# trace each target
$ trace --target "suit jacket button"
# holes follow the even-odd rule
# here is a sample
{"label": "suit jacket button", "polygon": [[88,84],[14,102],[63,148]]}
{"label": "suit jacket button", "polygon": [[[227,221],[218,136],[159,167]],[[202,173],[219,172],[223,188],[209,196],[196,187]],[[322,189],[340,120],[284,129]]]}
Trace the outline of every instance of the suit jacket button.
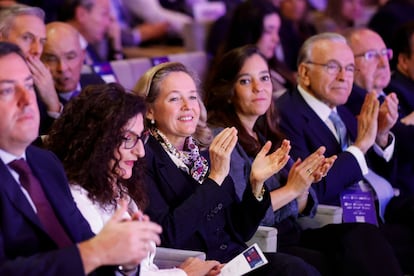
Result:
{"label": "suit jacket button", "polygon": [[221,244],[219,248],[222,250],[226,250],[227,248],[227,244]]}
{"label": "suit jacket button", "polygon": [[221,210],[223,208],[223,204],[221,203],[220,202],[217,206],[218,210]]}

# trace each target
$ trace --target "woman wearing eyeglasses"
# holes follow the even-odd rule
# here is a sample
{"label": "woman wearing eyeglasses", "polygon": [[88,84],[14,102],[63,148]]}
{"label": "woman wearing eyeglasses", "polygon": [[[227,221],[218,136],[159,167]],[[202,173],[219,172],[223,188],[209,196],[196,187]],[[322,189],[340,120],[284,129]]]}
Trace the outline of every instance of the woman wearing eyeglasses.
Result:
{"label": "woman wearing eyeglasses", "polygon": [[[142,159],[145,155],[144,144],[149,136],[144,130],[143,117],[145,113],[145,104],[142,98],[127,92],[119,85],[113,83],[88,87],[66,107],[60,118],[55,122],[45,145],[59,157],[63,164],[69,180],[71,192],[78,207],[94,233],[98,233],[120,205],[128,203],[128,211],[125,215],[125,219],[142,220],[150,219],[140,211],[147,205],[147,198],[143,186],[143,164]],[[182,264],[181,268],[159,271],[171,275],[204,275],[220,263],[213,261],[204,262],[198,259],[191,259]],[[141,275],[158,275],[159,270],[152,264],[152,259],[148,258],[141,262]],[[136,268],[124,265],[119,268],[121,274],[136,274]],[[152,256],[155,249],[155,244],[145,243],[143,249]],[[212,270],[210,275],[216,275],[219,271]],[[145,236],[146,232],[143,227],[141,235]]]}

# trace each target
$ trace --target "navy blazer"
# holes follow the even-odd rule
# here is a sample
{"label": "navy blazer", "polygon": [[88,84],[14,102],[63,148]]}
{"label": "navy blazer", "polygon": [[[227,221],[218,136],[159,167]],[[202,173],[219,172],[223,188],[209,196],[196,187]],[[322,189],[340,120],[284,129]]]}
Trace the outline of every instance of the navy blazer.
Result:
{"label": "navy blazer", "polygon": [[66,177],[59,160],[51,153],[31,146],[26,150],[27,161],[43,187],[45,193],[59,220],[74,244],[74,245],[60,250],[41,225],[40,221],[15,180],[4,163],[0,160],[0,252],[0,275],[83,275],[84,271],[78,248],[75,244],[91,238],[93,234],[87,222],[78,210],[71,195]]}
{"label": "navy blazer", "polygon": [[[414,164],[412,157],[414,154],[414,145],[413,141],[414,137],[414,126],[407,126],[401,123],[400,119],[413,111],[414,103],[414,94],[412,89],[414,89],[414,82],[408,79],[396,71],[392,76],[392,80],[389,85],[389,86],[383,90],[388,93],[395,92],[399,100],[399,118],[398,120],[391,130],[395,137],[395,151],[394,155],[395,171],[394,175],[390,177],[390,181],[404,194],[414,194]],[[360,87],[354,84],[351,94],[345,105],[355,115],[359,114],[366,95],[367,91]]]}
{"label": "navy blazer", "polygon": [[149,205],[146,211],[152,220],[160,224],[163,229],[161,236],[162,246],[183,249],[197,250],[206,252],[207,258],[217,260],[221,262],[227,262],[247,247],[245,242],[252,237],[270,204],[270,196],[267,190],[262,201],[258,202],[253,195],[251,189],[247,188],[243,196],[243,200],[239,201],[234,189],[234,184],[231,178],[227,177],[220,187],[214,181],[208,178],[201,184],[196,181],[187,173],[177,167],[156,139],[151,136],[145,147],[146,151],[145,159],[147,163],[146,180],[149,198]]}
{"label": "navy blazer", "polygon": [[[342,150],[340,145],[331,131],[305,101],[297,89],[287,92],[278,99],[276,103],[280,116],[280,127],[290,141],[292,148],[290,153],[293,158],[302,158],[302,160],[311,154],[321,146],[326,146],[325,156],[337,155],[338,157],[334,164],[326,176],[319,182],[312,185],[316,192],[320,203],[324,204],[339,205],[340,193],[346,188],[363,179],[362,172],[356,159],[351,153]],[[393,162],[388,163],[371,151],[367,156],[367,160],[368,166],[376,172],[389,179],[390,175],[393,171]],[[346,125],[349,137],[354,142],[357,130],[357,125],[356,118],[343,105],[336,108],[339,115]]]}
{"label": "navy blazer", "polygon": [[399,113],[400,117],[404,117],[408,115],[414,111],[414,80],[410,79],[402,74],[397,70],[392,73],[390,84],[383,90],[387,93],[395,92],[399,100]]}

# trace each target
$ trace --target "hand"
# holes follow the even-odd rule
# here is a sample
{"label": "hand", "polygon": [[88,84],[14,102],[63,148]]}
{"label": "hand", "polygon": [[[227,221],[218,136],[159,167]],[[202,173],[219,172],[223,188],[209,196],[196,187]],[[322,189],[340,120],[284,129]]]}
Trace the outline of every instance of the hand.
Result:
{"label": "hand", "polygon": [[271,154],[267,155],[271,147],[271,142],[269,141],[265,144],[257,155],[252,164],[250,176],[250,182],[252,186],[252,190],[254,194],[259,194],[262,189],[264,183],[267,179],[281,170],[286,164],[290,158],[289,153],[291,148],[289,140],[283,140],[281,146],[275,151]]}
{"label": "hand", "polygon": [[156,23],[143,23],[135,27],[136,30],[140,33],[141,39],[142,42],[150,40],[159,39],[166,35],[168,30],[169,25],[168,22],[158,22]]}
{"label": "hand", "polygon": [[406,125],[414,125],[414,111],[412,112],[408,115],[401,119],[400,122]]}
{"label": "hand", "polygon": [[369,92],[366,96],[359,115],[357,116],[358,124],[357,136],[354,145],[357,147],[365,154],[368,150],[374,143],[377,135],[378,123],[379,103],[376,92]]}
{"label": "hand", "polygon": [[386,147],[388,142],[388,138],[390,129],[394,126],[398,119],[399,114],[398,113],[398,99],[395,93],[390,93],[385,99],[379,109],[378,120],[378,131],[376,139],[377,144],[382,147]]}
{"label": "hand", "polygon": [[61,107],[57,92],[56,92],[53,79],[51,73],[45,64],[41,62],[39,58],[31,56],[26,56],[28,66],[33,76],[34,83],[41,99],[45,104],[48,111],[59,112]]}
{"label": "hand", "polygon": [[228,174],[230,169],[230,162],[231,154],[237,142],[237,130],[233,127],[229,128],[226,128],[217,135],[212,142],[209,149],[210,157],[211,168],[209,178],[213,179],[217,184],[221,185],[225,178]]}
{"label": "hand", "polygon": [[160,240],[159,235],[162,230],[160,226],[150,221],[146,221],[126,220],[124,215],[127,210],[127,203],[121,200],[120,207],[106,224],[102,230],[93,238],[78,245],[80,253],[84,266],[86,274],[103,265],[117,265],[121,264],[138,265],[148,254],[151,249],[151,243],[159,244]]}
{"label": "hand", "polygon": [[222,266],[218,261],[208,260],[210,261],[204,261],[198,258],[191,257],[187,259],[178,267],[181,269],[189,276],[198,276],[211,275],[211,276],[219,274]]}
{"label": "hand", "polygon": [[337,158],[336,154],[332,156],[324,159],[322,163],[318,166],[312,174],[314,178],[314,183],[319,182],[322,178],[326,176],[328,172]]}
{"label": "hand", "polygon": [[315,180],[315,174],[319,175],[322,167],[326,160],[323,154],[326,151],[325,147],[320,147],[312,154],[302,161],[299,159],[294,163],[289,173],[287,182],[286,187],[293,191],[296,196],[300,196],[301,194],[306,193],[309,189],[311,185]]}

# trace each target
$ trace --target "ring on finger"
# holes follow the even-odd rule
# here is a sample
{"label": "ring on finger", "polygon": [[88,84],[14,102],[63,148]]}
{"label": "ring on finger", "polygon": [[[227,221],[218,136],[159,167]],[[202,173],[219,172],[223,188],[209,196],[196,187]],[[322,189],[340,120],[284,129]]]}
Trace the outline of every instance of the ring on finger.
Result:
{"label": "ring on finger", "polygon": [[311,168],[309,168],[305,171],[309,174],[311,174],[313,172]]}

